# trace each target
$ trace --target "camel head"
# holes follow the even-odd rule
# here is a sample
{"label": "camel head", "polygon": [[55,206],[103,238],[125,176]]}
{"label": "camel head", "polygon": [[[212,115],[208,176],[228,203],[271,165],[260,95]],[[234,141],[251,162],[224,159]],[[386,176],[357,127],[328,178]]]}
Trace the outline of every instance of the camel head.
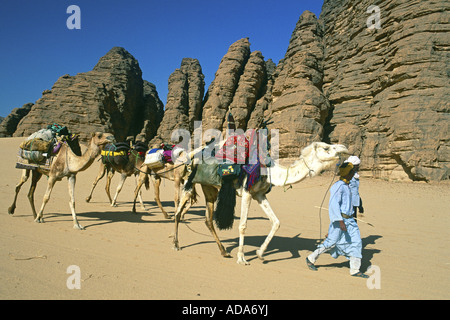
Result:
{"label": "camel head", "polygon": [[314,142],[303,149],[301,155],[308,167],[317,174],[323,171],[333,168],[343,154],[348,154],[348,149],[344,145],[336,144],[329,144],[322,142]]}
{"label": "camel head", "polygon": [[109,133],[95,132],[96,133],[92,133],[91,137],[90,146],[95,147],[99,149],[99,153],[102,151],[106,144],[117,142],[116,141],[114,135]]}

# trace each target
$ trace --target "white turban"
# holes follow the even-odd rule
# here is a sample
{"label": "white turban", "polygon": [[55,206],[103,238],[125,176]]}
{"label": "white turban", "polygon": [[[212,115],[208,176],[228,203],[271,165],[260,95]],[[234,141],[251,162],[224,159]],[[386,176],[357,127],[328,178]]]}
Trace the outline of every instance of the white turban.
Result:
{"label": "white turban", "polygon": [[353,164],[354,165],[359,165],[361,161],[360,160],[357,156],[351,156],[344,162],[349,162]]}

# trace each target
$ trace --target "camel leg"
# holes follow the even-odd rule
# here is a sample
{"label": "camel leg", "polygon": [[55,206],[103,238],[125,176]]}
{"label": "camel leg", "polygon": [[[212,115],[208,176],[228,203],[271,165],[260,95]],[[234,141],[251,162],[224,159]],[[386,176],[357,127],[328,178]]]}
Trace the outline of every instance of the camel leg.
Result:
{"label": "camel leg", "polygon": [[106,167],[101,161],[100,165],[100,168],[97,176],[93,183],[91,191],[89,195],[86,199],[85,198],[86,202],[89,202],[91,200],[93,192],[98,182],[98,181],[102,179],[106,172]]}
{"label": "camel leg", "polygon": [[175,177],[174,179],[175,193],[174,200],[175,212],[177,211],[180,199],[181,182],[180,178]]}
{"label": "camel leg", "polygon": [[15,211],[16,205],[17,197],[22,186],[28,179],[30,174],[30,170],[26,169],[22,169],[22,174],[19,182],[16,186],[15,190],[15,194],[12,205],[8,208],[8,213],[11,215],[13,215]]}
{"label": "camel leg", "polygon": [[73,228],[76,229],[80,230],[84,230],[84,226],[83,228],[78,222],[75,210],[75,198],[74,194],[76,179],[76,175],[72,175],[68,177],[68,183],[69,189],[70,201],[69,203],[73,219],[74,224]]}
{"label": "camel leg", "polygon": [[192,192],[190,191],[184,191],[183,189],[181,196],[180,204],[179,205],[177,210],[174,215],[175,229],[173,240],[174,247],[172,248],[177,251],[179,251],[180,250],[178,238],[178,229],[179,223],[181,219],[181,214],[186,204],[189,200],[191,197],[190,193]]}
{"label": "camel leg", "polygon": [[[144,210],[146,210],[146,208],[142,198],[142,191],[140,188],[138,195],[138,199],[141,205],[141,209]],[[137,175],[135,175],[135,186],[137,187],[138,182]]]}
{"label": "camel leg", "polygon": [[134,197],[132,211],[134,213],[136,213],[136,198],[137,198],[139,193],[142,186],[145,182],[147,171],[147,166],[143,166],[142,168],[141,166],[141,173],[140,171],[138,182],[136,188],[135,187]]}
{"label": "camel leg", "polygon": [[127,175],[124,173],[122,173],[121,176],[121,180],[118,185],[114,198],[111,204],[113,207],[117,206],[116,201],[118,195],[122,189],[125,181],[127,179]]}
{"label": "camel leg", "polygon": [[205,215],[205,223],[208,229],[209,229],[215,240],[223,257],[230,257],[230,255],[225,249],[218,236],[216,232],[213,224],[213,220],[214,204],[217,198],[218,191],[215,187],[211,186],[207,186],[201,185],[205,196],[206,202],[207,211]]}
{"label": "camel leg", "polygon": [[156,177],[152,177],[152,180],[154,188],[154,199],[159,207],[163,214],[166,219],[171,219],[170,217],[164,209],[160,200],[160,191],[161,177],[155,176]]}
{"label": "camel leg", "polygon": [[110,187],[112,178],[114,175],[114,170],[108,170],[107,180],[105,189],[108,197],[109,199],[110,204],[113,204],[113,201],[110,194]]}
{"label": "camel leg", "polygon": [[51,193],[55,183],[57,181],[55,177],[49,176],[48,179],[47,188],[43,198],[43,201],[39,212],[36,218],[35,217],[35,222],[42,223],[44,222],[43,217],[43,212],[46,205],[50,198]]}
{"label": "camel leg", "polygon": [[265,195],[266,194],[257,194],[255,197],[261,207],[268,217],[272,224],[272,226],[271,230],[263,243],[260,248],[256,252],[257,255],[259,259],[263,260],[263,255],[267,247],[274,235],[277,230],[279,229],[280,225],[279,219],[276,216],[270,205],[270,204]]}
{"label": "camel leg", "polygon": [[33,170],[32,175],[32,179],[31,184],[28,195],[28,198],[31,206],[34,219],[36,219],[37,215],[34,203],[34,195],[36,187],[38,182],[42,176],[42,173],[39,172],[35,170]]}
{"label": "camel leg", "polygon": [[239,247],[237,257],[237,262],[238,264],[247,265],[249,264],[245,259],[243,248],[244,246],[244,237],[247,226],[247,223],[248,213],[251,201],[252,198],[250,193],[244,190],[243,190],[242,194],[241,207],[241,212],[239,228]]}

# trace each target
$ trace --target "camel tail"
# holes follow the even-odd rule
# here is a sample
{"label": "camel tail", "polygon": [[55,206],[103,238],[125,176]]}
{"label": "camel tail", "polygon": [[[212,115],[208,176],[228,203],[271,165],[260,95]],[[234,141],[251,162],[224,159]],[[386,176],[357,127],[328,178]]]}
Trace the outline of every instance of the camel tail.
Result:
{"label": "camel tail", "polygon": [[150,186],[150,181],[148,173],[147,175],[146,173],[144,183],[146,190],[149,190]]}
{"label": "camel tail", "polygon": [[192,189],[193,193],[192,191],[191,202],[191,204],[193,204],[197,203],[198,198],[196,197],[198,197],[198,193],[196,192],[195,185],[194,185]]}
{"label": "camel tail", "polygon": [[222,185],[220,190],[218,194],[216,209],[214,213],[214,219],[219,230],[231,229],[234,221],[234,216],[236,201],[236,191],[233,185],[233,179],[223,179]]}

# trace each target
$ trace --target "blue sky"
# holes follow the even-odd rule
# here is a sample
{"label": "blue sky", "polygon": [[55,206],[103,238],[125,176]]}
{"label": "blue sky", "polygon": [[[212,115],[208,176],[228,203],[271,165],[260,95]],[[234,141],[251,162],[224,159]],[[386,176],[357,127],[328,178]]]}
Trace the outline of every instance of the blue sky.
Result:
{"label": "blue sky", "polygon": [[[0,116],[6,116],[15,108],[29,102],[34,102],[41,97],[43,91],[51,88],[58,78],[65,74],[73,75],[91,70],[102,56],[115,46],[122,46],[137,59],[142,70],[144,79],[155,84],[160,98],[165,104],[167,95],[167,82],[171,73],[180,66],[182,58],[189,57],[198,59],[202,67],[207,89],[213,79],[222,58],[232,43],[244,37],[249,37],[252,51],[257,50],[261,51],[266,60],[270,58],[276,63],[284,57],[291,34],[302,12],[308,10],[319,16],[323,1],[304,0],[160,0],[156,1],[130,0],[124,1],[106,0],[4,0],[0,6]],[[66,23],[71,14],[66,13],[69,5],[77,5],[81,11],[81,29],[68,30]]]}

